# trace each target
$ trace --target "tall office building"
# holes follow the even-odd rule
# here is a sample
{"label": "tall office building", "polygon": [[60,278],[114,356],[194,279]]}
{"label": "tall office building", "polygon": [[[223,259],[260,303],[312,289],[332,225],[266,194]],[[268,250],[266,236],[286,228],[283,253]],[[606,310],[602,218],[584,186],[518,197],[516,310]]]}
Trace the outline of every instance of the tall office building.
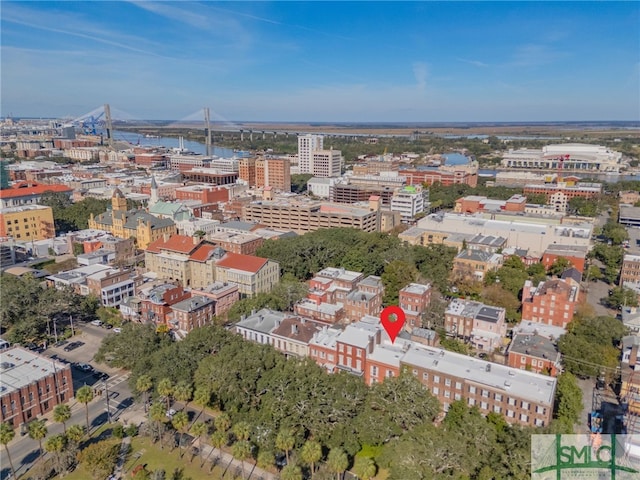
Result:
{"label": "tall office building", "polygon": [[299,170],[301,174],[308,173],[313,173],[313,152],[320,150],[323,150],[323,136],[315,135],[304,135],[298,137],[298,158]]}

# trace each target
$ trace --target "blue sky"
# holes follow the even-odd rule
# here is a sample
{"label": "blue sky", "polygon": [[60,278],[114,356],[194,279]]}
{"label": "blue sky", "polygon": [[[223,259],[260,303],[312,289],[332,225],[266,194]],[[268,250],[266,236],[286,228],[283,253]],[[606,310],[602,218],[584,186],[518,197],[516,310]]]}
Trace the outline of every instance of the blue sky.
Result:
{"label": "blue sky", "polygon": [[186,119],[208,106],[214,120],[384,122],[601,120],[640,120],[640,3],[630,2],[201,2],[138,1],[122,2],[1,2],[1,116],[80,116],[107,102],[121,119]]}

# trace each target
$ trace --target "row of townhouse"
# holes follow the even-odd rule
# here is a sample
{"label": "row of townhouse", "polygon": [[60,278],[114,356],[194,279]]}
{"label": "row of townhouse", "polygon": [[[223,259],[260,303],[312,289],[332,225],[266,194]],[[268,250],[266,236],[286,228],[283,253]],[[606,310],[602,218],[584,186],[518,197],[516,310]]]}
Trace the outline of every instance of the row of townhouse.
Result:
{"label": "row of townhouse", "polygon": [[493,412],[503,415],[508,423],[536,426],[548,425],[552,418],[554,395],[557,382],[555,378],[519,368],[496,364],[476,358],[446,351],[424,343],[423,339],[404,331],[394,344],[383,329],[377,317],[365,316],[359,321],[349,324],[342,329],[283,313],[262,309],[236,323],[235,331],[247,340],[270,345],[290,356],[300,357],[308,356],[329,372],[344,371],[362,377],[366,384],[371,385],[386,378],[400,375],[401,371],[413,375],[439,400],[445,413],[453,401],[463,400],[472,406],[477,406],[484,415]]}

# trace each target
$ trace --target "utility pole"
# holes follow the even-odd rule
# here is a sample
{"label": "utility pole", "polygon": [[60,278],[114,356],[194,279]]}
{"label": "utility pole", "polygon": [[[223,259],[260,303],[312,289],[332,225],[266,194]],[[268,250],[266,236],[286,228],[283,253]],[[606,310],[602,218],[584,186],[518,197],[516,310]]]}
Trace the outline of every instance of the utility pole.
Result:
{"label": "utility pole", "polygon": [[72,335],[73,336],[75,335],[73,323],[73,319],[71,314],[70,316],[70,324]]}

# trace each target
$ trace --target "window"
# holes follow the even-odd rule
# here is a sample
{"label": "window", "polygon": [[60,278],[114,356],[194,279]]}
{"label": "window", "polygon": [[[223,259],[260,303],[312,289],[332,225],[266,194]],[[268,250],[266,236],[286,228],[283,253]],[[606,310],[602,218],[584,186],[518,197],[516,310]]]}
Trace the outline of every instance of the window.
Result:
{"label": "window", "polygon": [[469,398],[468,401],[469,406],[474,406],[475,404],[475,399],[471,398]]}
{"label": "window", "polygon": [[494,395],[494,399],[499,402],[502,401],[502,395],[497,393]]}
{"label": "window", "polygon": [[507,410],[507,417],[512,418],[516,417],[515,416],[515,415],[514,411],[510,410]]}
{"label": "window", "polygon": [[389,378],[394,376],[394,372],[391,370],[387,370],[386,373],[386,377]]}
{"label": "window", "polygon": [[413,375],[416,376],[418,375],[418,371],[415,369],[413,369],[412,372]]}
{"label": "window", "polygon": [[433,380],[434,383],[440,383],[440,377],[438,375],[434,375]]}
{"label": "window", "polygon": [[378,375],[378,371],[377,366],[373,365],[372,364],[370,371],[371,371],[371,375],[375,377],[376,376]]}
{"label": "window", "polygon": [[523,356],[521,356],[520,359],[520,363],[524,364],[525,362],[526,364],[526,358]]}
{"label": "window", "polygon": [[545,422],[543,420],[539,419],[535,419],[535,426],[539,427],[543,427]]}
{"label": "window", "polygon": [[461,395],[459,393],[455,393],[454,396],[454,400],[459,400],[461,399]]}
{"label": "window", "polygon": [[488,407],[488,406],[487,402],[483,402],[485,401],[481,402],[481,409],[485,409],[485,411]]}
{"label": "window", "polygon": [[528,422],[528,416],[525,414],[521,414],[520,416],[520,420],[523,422]]}
{"label": "window", "polygon": [[514,399],[510,397],[508,399],[508,404],[514,406],[516,405],[516,403],[515,399]]}
{"label": "window", "polygon": [[536,413],[541,414],[546,414],[546,408],[541,406],[536,406]]}
{"label": "window", "polygon": [[424,372],[423,375],[423,380],[428,380],[429,377],[428,373]]}
{"label": "window", "polygon": [[474,386],[469,386],[469,393],[474,394],[476,393],[476,387]]}
{"label": "window", "polygon": [[445,386],[450,387],[451,385],[451,380],[449,378],[445,378]]}
{"label": "window", "polygon": [[461,382],[456,382],[455,385],[455,389],[457,390],[461,390],[462,386]]}
{"label": "window", "polygon": [[494,405],[493,411],[496,413],[500,414],[502,409],[501,408],[500,406],[496,405],[495,407]]}
{"label": "window", "polygon": [[433,394],[437,396],[439,393],[439,388],[437,387],[433,387]]}
{"label": "window", "polygon": [[528,402],[524,401],[521,402],[521,407],[525,410],[529,410],[529,406],[530,406]]}
{"label": "window", "polygon": [[350,355],[352,354],[352,348],[351,346],[347,346],[347,354]]}
{"label": "window", "polygon": [[444,397],[446,398],[450,398],[451,394],[450,396],[450,392],[449,390],[445,390],[444,393]]}

